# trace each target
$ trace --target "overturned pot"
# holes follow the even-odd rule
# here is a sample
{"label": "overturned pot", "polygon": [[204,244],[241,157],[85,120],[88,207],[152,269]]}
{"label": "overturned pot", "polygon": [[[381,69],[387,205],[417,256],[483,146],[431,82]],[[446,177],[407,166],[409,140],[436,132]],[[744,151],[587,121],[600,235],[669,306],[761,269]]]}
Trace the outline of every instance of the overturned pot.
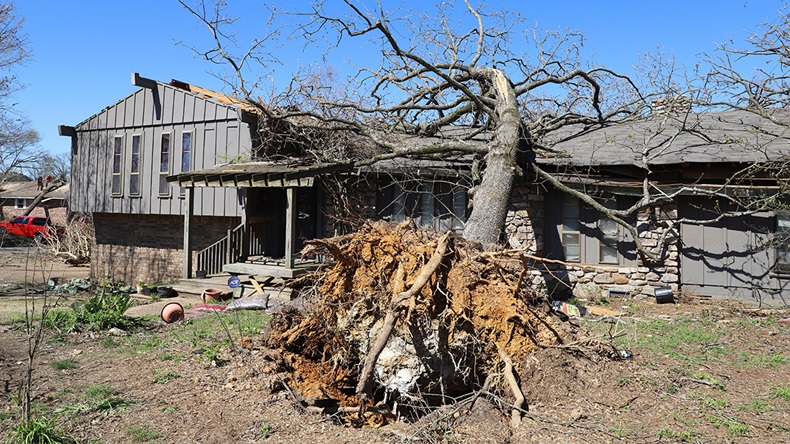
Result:
{"label": "overturned pot", "polygon": [[184,310],[182,305],[176,302],[170,302],[163,307],[160,313],[161,318],[167,323],[171,323],[179,321],[184,319]]}
{"label": "overturned pot", "polygon": [[213,288],[209,288],[204,290],[201,296],[203,303],[209,303],[221,300],[222,296],[222,290]]}

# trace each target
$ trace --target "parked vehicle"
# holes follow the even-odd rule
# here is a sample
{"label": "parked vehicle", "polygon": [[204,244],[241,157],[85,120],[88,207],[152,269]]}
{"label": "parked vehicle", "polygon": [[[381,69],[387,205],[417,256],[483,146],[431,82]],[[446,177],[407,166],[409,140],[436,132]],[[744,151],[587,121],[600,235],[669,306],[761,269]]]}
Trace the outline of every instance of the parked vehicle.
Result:
{"label": "parked vehicle", "polygon": [[43,217],[25,216],[21,216],[9,221],[0,221],[0,235],[9,234],[32,238],[40,242],[54,233],[59,236],[65,232],[64,228],[51,226],[48,219]]}

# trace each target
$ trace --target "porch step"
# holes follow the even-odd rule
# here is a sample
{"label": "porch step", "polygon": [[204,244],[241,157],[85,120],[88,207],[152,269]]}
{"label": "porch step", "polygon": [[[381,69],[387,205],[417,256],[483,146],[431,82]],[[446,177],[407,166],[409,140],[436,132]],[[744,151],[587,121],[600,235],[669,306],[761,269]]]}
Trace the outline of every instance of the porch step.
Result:
{"label": "porch step", "polygon": [[228,293],[232,291],[228,286],[229,274],[217,274],[209,277],[200,279],[196,278],[186,279],[182,279],[171,285],[175,291],[179,293],[179,295],[187,294],[196,295],[202,295],[203,291],[209,288],[214,288],[222,290],[223,293]]}

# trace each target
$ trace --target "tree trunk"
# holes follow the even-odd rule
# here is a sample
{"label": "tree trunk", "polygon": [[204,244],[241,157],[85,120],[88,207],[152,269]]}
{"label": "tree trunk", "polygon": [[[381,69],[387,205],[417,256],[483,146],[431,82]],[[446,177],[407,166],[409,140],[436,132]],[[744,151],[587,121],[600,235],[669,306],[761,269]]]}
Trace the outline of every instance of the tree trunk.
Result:
{"label": "tree trunk", "polygon": [[495,110],[497,116],[495,136],[485,157],[485,167],[480,184],[475,191],[473,198],[473,208],[464,230],[464,238],[480,242],[484,245],[494,244],[499,242],[506,216],[517,168],[516,156],[520,137],[521,122],[514,89],[502,71],[491,69],[479,69],[480,73],[491,81],[496,92],[497,104]]}

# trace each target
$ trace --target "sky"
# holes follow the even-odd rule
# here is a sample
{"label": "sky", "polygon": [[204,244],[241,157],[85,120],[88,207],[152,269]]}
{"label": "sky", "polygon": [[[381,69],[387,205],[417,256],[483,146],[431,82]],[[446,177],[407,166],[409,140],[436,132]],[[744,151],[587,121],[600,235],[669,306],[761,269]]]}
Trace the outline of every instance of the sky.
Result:
{"label": "sky", "polygon": [[[16,111],[28,118],[42,137],[41,146],[54,154],[68,153],[70,143],[67,137],[58,137],[57,125],[75,125],[135,91],[130,79],[133,72],[164,82],[176,79],[216,90],[223,90],[222,82],[212,75],[213,65],[196,57],[190,48],[207,44],[209,36],[205,28],[175,0],[110,1],[106,0],[15,0],[17,16],[24,19],[23,29],[27,36],[33,58],[16,72],[26,87],[14,95]],[[643,53],[659,49],[674,56],[677,62],[693,67],[698,53],[713,52],[716,43],[741,42],[761,24],[775,19],[784,2],[765,0],[725,0],[579,1],[487,0],[485,4],[518,12],[544,29],[574,29],[585,34],[585,48],[599,63],[628,75]],[[265,3],[285,7],[301,4],[299,0],[278,3],[255,0],[227,0],[238,20],[240,44],[246,42],[266,27]],[[282,49],[285,63],[275,71],[276,82],[286,82],[293,66],[311,62],[312,55],[303,55],[303,46],[286,42]],[[423,2],[382,0],[385,4],[410,8],[428,4]],[[338,58],[332,65],[342,65],[345,61]]]}

